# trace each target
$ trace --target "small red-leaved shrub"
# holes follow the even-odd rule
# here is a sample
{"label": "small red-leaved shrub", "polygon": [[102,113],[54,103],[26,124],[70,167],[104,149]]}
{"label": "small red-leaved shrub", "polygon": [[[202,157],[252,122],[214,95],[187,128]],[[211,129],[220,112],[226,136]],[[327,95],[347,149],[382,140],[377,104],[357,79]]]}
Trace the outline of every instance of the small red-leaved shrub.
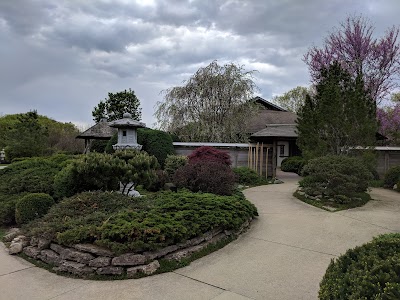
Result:
{"label": "small red-leaved shrub", "polygon": [[235,174],[229,165],[212,160],[194,160],[196,161],[191,161],[186,165],[180,168],[175,172],[173,180],[177,187],[186,188],[194,192],[203,192],[212,193],[220,195],[231,195],[233,191],[235,183]]}
{"label": "small red-leaved shrub", "polygon": [[203,146],[196,149],[188,156],[189,162],[190,163],[198,162],[199,161],[206,161],[204,160],[218,162],[225,165],[229,166],[231,165],[231,161],[230,156],[227,152],[216,149],[212,147],[207,146]]}

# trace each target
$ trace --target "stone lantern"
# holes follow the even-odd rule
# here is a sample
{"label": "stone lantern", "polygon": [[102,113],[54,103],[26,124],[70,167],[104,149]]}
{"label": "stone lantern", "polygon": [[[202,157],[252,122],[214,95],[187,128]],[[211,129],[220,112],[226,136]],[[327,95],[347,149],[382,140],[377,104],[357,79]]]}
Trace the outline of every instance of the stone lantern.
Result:
{"label": "stone lantern", "polygon": [[116,120],[109,123],[110,127],[114,127],[118,129],[118,140],[117,144],[113,145],[114,150],[119,150],[132,149],[141,150],[142,146],[137,143],[137,128],[144,127],[146,126],[145,123],[140,122],[133,119],[131,113],[124,113],[122,119]]}

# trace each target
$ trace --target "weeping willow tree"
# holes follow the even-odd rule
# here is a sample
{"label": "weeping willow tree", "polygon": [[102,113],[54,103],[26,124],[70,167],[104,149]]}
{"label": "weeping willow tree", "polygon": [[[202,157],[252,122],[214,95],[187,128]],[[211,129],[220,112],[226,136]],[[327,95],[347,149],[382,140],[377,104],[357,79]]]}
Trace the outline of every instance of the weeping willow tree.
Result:
{"label": "weeping willow tree", "polygon": [[239,66],[233,63],[218,65],[217,61],[214,61],[206,67],[200,69],[185,82],[183,86],[179,86],[163,91],[165,101],[157,103],[157,109],[155,114],[160,128],[178,136],[183,141],[216,142],[246,142],[248,138],[246,126],[251,116],[257,113],[257,105],[251,101],[257,88],[253,80],[253,71],[245,71],[243,66]]}

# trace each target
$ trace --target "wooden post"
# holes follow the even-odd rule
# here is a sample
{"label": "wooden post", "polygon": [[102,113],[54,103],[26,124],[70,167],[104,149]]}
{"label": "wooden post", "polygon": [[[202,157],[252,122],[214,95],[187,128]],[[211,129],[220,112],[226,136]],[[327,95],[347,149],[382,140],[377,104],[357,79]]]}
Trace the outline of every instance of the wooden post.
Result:
{"label": "wooden post", "polygon": [[257,173],[258,169],[258,164],[259,156],[258,158],[259,150],[259,144],[258,141],[256,145],[255,156],[255,170]]}
{"label": "wooden post", "polygon": [[250,153],[251,145],[249,142],[248,155],[248,166],[250,169],[250,155],[251,151]]}
{"label": "wooden post", "polygon": [[260,153],[261,151],[260,158],[260,170],[259,175],[262,176],[263,170],[263,150],[264,152],[263,147],[263,143],[261,143],[261,149]]}
{"label": "wooden post", "polygon": [[272,151],[272,177],[274,178],[276,177],[276,173],[277,157],[277,143],[276,139],[273,140]]}
{"label": "wooden post", "polygon": [[269,153],[269,146],[266,150],[266,178],[268,178],[268,167]]}

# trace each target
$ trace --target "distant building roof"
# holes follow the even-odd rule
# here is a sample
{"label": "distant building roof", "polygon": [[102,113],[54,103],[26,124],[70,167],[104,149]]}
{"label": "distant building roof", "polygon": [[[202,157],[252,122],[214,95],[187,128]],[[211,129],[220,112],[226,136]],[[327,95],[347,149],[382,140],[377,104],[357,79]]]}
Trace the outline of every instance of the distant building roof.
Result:
{"label": "distant building roof", "polygon": [[288,111],[275,104],[262,98],[258,96],[252,99],[254,100],[254,101],[262,105],[267,109],[271,110],[287,112],[285,111]]}
{"label": "distant building roof", "polygon": [[133,119],[132,120],[132,115],[129,113],[124,113],[123,118],[118,120],[113,121],[109,123],[109,126],[118,128],[123,127],[146,127],[146,124]]}
{"label": "distant building roof", "polygon": [[110,127],[109,124],[106,119],[102,119],[102,120],[79,135],[75,138],[86,139],[105,139],[103,140],[110,139],[117,131],[117,129],[113,128]]}
{"label": "distant building roof", "polygon": [[298,135],[296,132],[296,124],[267,124],[265,128],[253,134],[252,137],[298,137]]}
{"label": "distant building roof", "polygon": [[255,133],[263,129],[265,129],[267,124],[295,124],[296,118],[297,120],[297,115],[294,113],[286,111],[279,111],[271,110],[265,109],[267,110],[260,110],[249,122],[247,132],[251,133]]}

